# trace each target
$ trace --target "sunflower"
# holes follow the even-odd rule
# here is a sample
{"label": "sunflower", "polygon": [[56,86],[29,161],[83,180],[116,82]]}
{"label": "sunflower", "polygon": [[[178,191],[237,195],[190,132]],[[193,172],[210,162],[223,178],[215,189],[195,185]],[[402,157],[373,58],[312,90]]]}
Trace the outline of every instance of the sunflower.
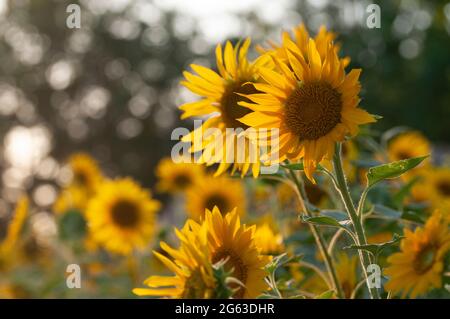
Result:
{"label": "sunflower", "polygon": [[199,222],[203,217],[205,209],[212,210],[216,205],[221,212],[227,212],[236,207],[239,215],[244,215],[246,210],[246,204],[244,188],[240,180],[229,178],[225,176],[214,177],[212,176],[206,176],[196,182],[186,193],[186,209],[190,217]]}
{"label": "sunflower", "polygon": [[94,192],[96,188],[102,180],[102,174],[100,170],[96,161],[92,157],[87,154],[83,153],[78,153],[71,156],[68,161],[71,170],[73,175],[71,182],[71,185],[86,189],[89,192]]}
{"label": "sunflower", "polygon": [[[304,24],[301,24],[292,29],[293,37],[286,31],[282,33],[282,43],[290,42],[294,42],[305,57],[307,54],[310,35]],[[323,61],[326,57],[329,45],[333,43],[336,38],[336,34],[327,30],[325,26],[321,26],[318,33],[314,38],[314,40],[317,44],[317,49]],[[282,44],[281,46],[280,46],[270,41],[270,49],[266,49],[260,46],[256,47],[261,54],[268,53],[273,54],[283,61],[288,62],[289,58],[287,53]],[[345,68],[350,62],[350,57],[346,57],[342,59]],[[340,49],[340,44],[334,44],[333,47],[337,55]]]}
{"label": "sunflower", "polygon": [[437,168],[433,167],[423,169],[419,174],[420,180],[413,186],[412,195],[415,201],[420,202],[429,202],[431,210],[440,209],[444,215],[449,216],[450,202],[450,169],[443,167]]}
{"label": "sunflower", "polygon": [[243,95],[253,102],[240,101],[240,105],[247,107],[253,111],[239,119],[244,124],[257,129],[279,129],[279,141],[275,145],[271,144],[271,150],[265,157],[265,161],[281,162],[287,159],[295,161],[303,158],[305,172],[308,178],[313,181],[313,174],[318,163],[325,159],[330,161],[334,153],[335,143],[344,141],[347,134],[353,136],[357,134],[359,125],[374,122],[375,118],[364,110],[358,108],[360,85],[358,81],[361,69],[353,69],[347,75],[344,69],[345,63],[338,58],[334,47],[330,42],[323,57],[319,51],[317,42],[310,38],[305,53],[289,39],[285,39],[283,47],[288,57],[288,62],[271,55],[277,69],[262,67],[258,70],[260,75],[267,83],[253,83],[254,88],[263,93]]}
{"label": "sunflower", "polygon": [[156,169],[156,175],[159,180],[157,186],[158,190],[162,192],[175,193],[183,192],[188,188],[193,185],[196,180],[200,178],[204,175],[204,170],[202,166],[196,164],[184,162],[175,163],[171,158],[163,158],[159,163]]}
{"label": "sunflower", "polygon": [[28,213],[29,205],[29,201],[28,197],[24,196],[20,198],[16,206],[12,219],[9,224],[6,232],[6,236],[0,243],[0,269],[5,266],[14,259],[10,256],[17,251],[17,243],[21,232],[25,223],[26,218]]}
{"label": "sunflower", "polygon": [[151,193],[143,189],[132,180],[128,178],[123,179],[109,180],[102,183],[95,197],[90,200],[87,210],[87,217],[89,226],[94,240],[101,244],[109,251],[125,255],[130,254],[135,248],[140,249],[145,247],[149,242],[155,230],[155,216],[160,206],[159,202],[151,198]]}
{"label": "sunflower", "polygon": [[269,255],[276,255],[282,252],[284,247],[282,238],[281,234],[277,233],[265,222],[264,224],[258,227],[255,233],[255,240],[259,249],[260,249],[262,254]]}
{"label": "sunflower", "polygon": [[261,294],[267,287],[265,280],[266,273],[265,267],[270,260],[269,256],[262,255],[255,239],[255,234],[256,226],[249,227],[244,224],[241,224],[238,212],[235,209],[224,216],[218,208],[215,206],[211,213],[208,209],[205,213],[205,219],[204,223],[208,231],[208,243],[213,264],[225,259],[227,267],[232,271],[232,276],[240,281],[244,286],[235,286],[236,291],[233,297],[238,299],[245,298],[255,298]]}
{"label": "sunflower", "polygon": [[[201,127],[183,137],[183,141],[192,143],[191,152],[203,151],[199,162],[209,165],[220,163],[215,174],[220,175],[231,167],[233,174],[237,169],[244,176],[250,169],[255,178],[259,173],[260,164],[259,159],[259,151],[256,146],[240,133],[248,127],[237,120],[251,111],[239,105],[241,101],[251,102],[242,95],[258,92],[251,83],[259,81],[257,71],[265,62],[266,58],[260,58],[255,61],[248,61],[247,54],[250,44],[250,39],[246,39],[242,44],[234,46],[228,41],[223,52],[220,43],[216,48],[216,57],[219,74],[212,70],[202,66],[193,64],[192,68],[197,75],[184,71],[185,80],[181,83],[192,92],[202,97],[200,101],[183,104],[180,108],[183,112],[181,119],[197,116],[209,117]],[[221,132],[221,136],[206,136],[205,129],[214,128]],[[203,141],[199,141],[197,136],[202,137]]]}
{"label": "sunflower", "polygon": [[212,269],[210,256],[207,244],[207,228],[188,220],[185,225],[181,230],[176,230],[176,235],[180,241],[180,246],[176,249],[171,247],[164,242],[160,242],[161,252],[154,251],[154,255],[175,275],[171,276],[151,276],[143,283],[150,288],[137,288],[132,291],[139,296],[158,296],[174,298],[181,298],[198,299],[213,298],[216,284]]}
{"label": "sunflower", "polygon": [[427,221],[424,227],[417,227],[414,232],[408,229],[403,230],[405,237],[401,242],[401,252],[396,253],[388,257],[389,267],[385,270],[385,274],[390,276],[390,280],[386,283],[385,288],[396,294],[402,292],[402,298],[409,294],[413,298],[423,294],[433,288],[439,288],[442,284],[442,275],[444,267],[444,259],[446,254],[450,249],[450,233],[447,220],[443,219],[440,213],[437,210]]}
{"label": "sunflower", "polygon": [[[390,162],[397,161],[417,157],[429,155],[431,153],[431,149],[430,142],[419,132],[414,131],[410,131],[398,135],[389,143],[387,153],[388,151],[388,158]],[[412,175],[408,174],[407,177]],[[422,167],[425,165],[421,165]]]}

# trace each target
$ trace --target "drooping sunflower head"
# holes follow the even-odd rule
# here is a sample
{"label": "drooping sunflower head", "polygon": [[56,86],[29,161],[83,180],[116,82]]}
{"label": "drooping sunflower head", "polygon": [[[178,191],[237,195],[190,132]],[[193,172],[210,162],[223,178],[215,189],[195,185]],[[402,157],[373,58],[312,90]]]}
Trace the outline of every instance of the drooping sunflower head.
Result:
{"label": "drooping sunflower head", "polygon": [[186,193],[186,208],[189,215],[193,220],[198,221],[203,220],[205,210],[211,210],[215,207],[218,207],[221,212],[226,213],[236,208],[237,212],[241,216],[245,214],[246,206],[245,191],[241,181],[236,179],[232,179],[225,176],[216,177],[206,176],[198,180]]}
{"label": "drooping sunflower head", "polygon": [[[256,128],[279,128],[279,138],[278,145],[271,145],[270,157],[274,160],[282,161],[286,159],[295,160],[303,159],[306,175],[313,181],[313,174],[318,163],[325,159],[330,160],[334,152],[335,143],[344,141],[347,135],[353,136],[358,133],[359,125],[374,122],[376,118],[358,107],[360,86],[358,81],[361,70],[351,70],[348,74],[344,71],[345,63],[339,59],[332,44],[328,46],[325,56],[321,57],[316,41],[309,38],[306,55],[295,43],[288,39],[282,44],[289,60],[285,61],[276,57],[272,56],[276,69],[262,67],[258,70],[261,76],[267,83],[257,83],[253,84],[260,94],[246,95],[254,104],[246,102],[239,102],[253,111],[239,120],[247,125]],[[278,154],[277,158],[273,158],[273,154]]]}
{"label": "drooping sunflower head", "polygon": [[149,243],[155,230],[155,224],[156,214],[160,206],[159,202],[151,198],[151,194],[142,188],[129,178],[123,179],[109,180],[102,183],[96,195],[88,204],[87,213],[88,224],[94,239],[108,250],[112,252],[126,255],[131,253],[135,249],[142,249]]}
{"label": "drooping sunflower head", "polygon": [[389,143],[388,150],[389,161],[397,161],[415,157],[424,156],[431,154],[431,149],[430,142],[419,132],[412,131],[403,133],[397,136]]}
{"label": "drooping sunflower head", "polygon": [[29,205],[29,201],[28,197],[24,196],[19,199],[17,204],[11,220],[7,228],[6,236],[0,243],[0,270],[15,258],[10,255],[17,250],[17,243],[21,232],[25,223],[28,213]]}
{"label": "drooping sunflower head", "polygon": [[389,290],[396,294],[402,293],[403,298],[408,294],[413,298],[423,294],[433,288],[439,288],[442,284],[442,274],[444,267],[444,260],[445,256],[450,249],[450,232],[448,222],[439,212],[435,212],[427,221],[424,227],[417,227],[414,232],[406,228],[404,232],[405,237],[401,242],[401,251],[392,255],[388,258],[389,266],[384,273],[391,277],[385,287]]}
{"label": "drooping sunflower head", "polygon": [[185,191],[194,184],[197,179],[202,178],[205,173],[203,167],[197,164],[184,162],[175,163],[171,158],[165,158],[161,160],[156,169],[156,176],[158,177],[159,181],[157,185],[158,190],[162,192],[177,193]]}
{"label": "drooping sunflower head", "polygon": [[194,299],[201,299],[214,298],[216,285],[212,270],[212,267],[207,243],[206,228],[196,223],[189,220],[181,230],[176,230],[176,234],[180,242],[179,248],[173,248],[164,242],[161,242],[160,246],[165,255],[159,252],[154,251],[155,256],[175,275],[171,276],[150,276],[144,283],[150,288],[137,288],[132,291],[139,296],[157,296],[173,298]]}
{"label": "drooping sunflower head", "polygon": [[102,180],[102,174],[96,162],[90,155],[83,153],[78,153],[71,156],[68,161],[70,167],[73,175],[71,185],[85,189],[89,192],[93,192]]}
{"label": "drooping sunflower head", "polygon": [[255,226],[248,227],[240,222],[239,214],[234,210],[224,215],[216,206],[212,211],[206,210],[204,224],[207,229],[208,243],[213,264],[222,261],[226,261],[225,267],[232,272],[232,276],[241,282],[245,287],[236,284],[233,288],[237,290],[232,298],[255,298],[263,292],[267,287],[264,279],[266,275],[265,267],[270,260],[269,256],[262,255],[255,239]]}
{"label": "drooping sunflower head", "polygon": [[[259,155],[256,149],[245,138],[241,141],[238,136],[248,126],[237,120],[250,112],[250,110],[240,105],[240,101],[249,101],[244,95],[258,92],[250,83],[258,81],[258,69],[268,59],[262,58],[249,62],[247,55],[251,40],[247,39],[240,45],[233,46],[230,42],[226,43],[224,51],[219,43],[216,49],[216,56],[218,73],[208,68],[198,65],[190,65],[197,75],[184,71],[185,80],[181,83],[191,91],[201,97],[200,101],[183,104],[180,108],[183,112],[181,119],[197,116],[205,116],[209,117],[200,128],[185,136],[183,140],[194,144],[190,151],[202,151],[201,161],[208,165],[219,164],[216,174],[221,174],[231,167],[233,171],[238,170],[244,175],[252,168],[253,175],[257,176],[259,172]],[[195,132],[203,135],[208,128],[215,128],[220,130],[221,136],[205,138],[203,142],[199,142]],[[238,151],[242,154],[243,159],[238,159]]]}

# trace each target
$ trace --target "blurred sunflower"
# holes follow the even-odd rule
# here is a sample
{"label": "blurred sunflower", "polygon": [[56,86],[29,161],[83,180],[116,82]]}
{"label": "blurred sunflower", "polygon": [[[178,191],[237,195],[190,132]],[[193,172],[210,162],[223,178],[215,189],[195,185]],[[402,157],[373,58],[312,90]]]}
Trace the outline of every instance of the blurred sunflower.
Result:
{"label": "blurred sunflower", "polygon": [[88,225],[90,228],[93,239],[112,252],[127,255],[131,253],[134,249],[142,249],[148,244],[155,231],[155,224],[156,214],[160,206],[159,202],[151,198],[151,193],[143,189],[131,179],[126,178],[124,179],[110,180],[102,183],[95,197],[91,199],[88,205],[87,212]]}
{"label": "blurred sunflower", "polygon": [[216,205],[222,213],[230,212],[235,206],[239,215],[244,215],[246,210],[246,204],[244,188],[240,180],[229,178],[225,176],[214,177],[212,176],[206,176],[196,181],[196,183],[186,192],[186,209],[190,217],[196,221],[200,221],[203,217],[206,209],[212,210]]}
{"label": "blurred sunflower", "polygon": [[248,298],[255,298],[261,294],[267,287],[265,280],[266,273],[265,267],[270,260],[269,256],[262,255],[257,245],[255,238],[255,234],[256,226],[247,227],[245,224],[241,224],[239,215],[236,209],[226,214],[222,213],[216,206],[212,211],[206,210],[204,224],[208,231],[207,235],[209,248],[211,254],[212,262],[216,263],[222,260],[227,260],[225,265],[228,270],[233,270],[232,276],[240,281],[245,287],[236,285],[233,287],[236,291],[232,297],[237,299]]}
{"label": "blurred sunflower", "polygon": [[392,255],[388,258],[389,266],[385,271],[386,275],[391,277],[384,287],[396,294],[402,293],[403,298],[408,294],[413,298],[423,294],[433,288],[438,288],[442,286],[442,273],[444,269],[444,259],[447,253],[450,249],[450,233],[448,225],[448,220],[443,219],[440,213],[436,211],[427,221],[424,227],[417,227],[414,232],[408,229],[403,230],[405,237],[401,242],[401,251]]}
{"label": "blurred sunflower", "polygon": [[254,236],[257,247],[259,248],[262,254],[267,255],[274,255],[281,254],[284,250],[283,238],[282,238],[281,234],[275,231],[269,222],[263,222],[262,224],[257,226]]}
{"label": "blurred sunflower", "polygon": [[423,156],[431,154],[431,148],[430,143],[420,132],[412,131],[400,134],[391,141],[388,146],[388,156],[390,161],[397,161],[415,157]]}
{"label": "blurred sunflower", "polygon": [[66,187],[62,189],[58,197],[53,206],[53,211],[59,214],[63,214],[71,210],[76,210],[84,213],[86,209],[86,206],[89,200],[95,193],[97,188],[103,180],[103,176],[97,163],[90,155],[83,153],[78,153],[73,155],[67,160],[72,173],[72,178],[70,182]]}
{"label": "blurred sunflower", "polygon": [[[260,46],[256,47],[261,54],[268,53],[273,54],[279,58],[279,59],[288,63],[289,57],[283,45],[288,42],[293,42],[305,56],[308,54],[308,44],[310,37],[310,35],[303,23],[292,29],[293,37],[286,31],[282,33],[282,45],[280,46],[271,41],[269,43],[271,48],[267,49]],[[340,44],[334,43],[337,35],[333,32],[328,31],[325,26],[321,26],[318,33],[314,38],[314,40],[317,44],[317,49],[322,60],[326,58],[328,47],[332,44],[337,55],[340,49]],[[342,59],[345,68],[350,62],[349,56]]]}
{"label": "blurred sunflower", "polygon": [[[220,43],[216,48],[216,57],[219,74],[212,70],[202,66],[193,64],[192,68],[198,75],[187,72],[183,72],[186,79],[181,84],[203,98],[199,101],[185,104],[179,107],[184,112],[181,117],[183,119],[196,116],[210,116],[200,128],[183,137],[183,141],[193,143],[192,152],[203,151],[199,161],[208,165],[219,164],[215,175],[220,175],[232,166],[232,173],[239,170],[243,176],[250,170],[255,178],[259,173],[260,164],[259,159],[259,151],[254,144],[249,142],[247,138],[239,134],[238,130],[242,131],[249,128],[237,120],[251,111],[239,105],[241,101],[250,101],[241,94],[248,94],[257,93],[255,87],[250,84],[259,80],[257,72],[260,66],[264,64],[265,59],[261,58],[254,61],[248,61],[247,54],[250,44],[250,39],[246,39],[242,44],[233,47],[231,43],[227,42],[223,53]],[[222,133],[220,137],[204,136],[205,129],[218,128]],[[230,132],[226,129],[234,129],[234,132]],[[198,136],[202,138],[202,142],[198,140]]]}
{"label": "blurred sunflower", "polygon": [[161,249],[166,255],[154,250],[154,255],[175,275],[171,276],[152,276],[145,280],[144,284],[150,288],[137,288],[132,291],[139,296],[158,296],[174,298],[193,299],[200,299],[213,298],[216,284],[212,269],[209,252],[207,245],[206,227],[201,226],[188,220],[185,225],[180,231],[176,230],[176,235],[180,241],[180,245],[178,249],[173,248],[164,242],[160,243]]}
{"label": "blurred sunflower", "polygon": [[[350,256],[345,253],[338,253],[336,257],[335,267],[338,278],[343,290],[345,298],[351,298],[352,294],[358,283],[358,276],[357,269],[359,261],[357,255]],[[312,293],[318,295],[329,289],[329,288],[326,282],[324,282],[323,278],[317,274],[314,274],[311,278],[307,279],[302,285],[302,289]]]}
{"label": "blurred sunflower", "polygon": [[415,201],[422,202],[429,202],[431,210],[440,209],[445,216],[450,216],[450,169],[443,167],[430,167],[422,170],[419,174],[421,179],[413,186],[412,195]]}
{"label": "blurred sunflower", "polygon": [[156,169],[156,175],[159,180],[157,185],[157,189],[162,192],[175,193],[186,191],[195,181],[203,176],[205,172],[202,166],[192,163],[186,163],[184,162],[176,163],[170,158],[163,158],[159,163]]}
{"label": "blurred sunflower", "polygon": [[259,74],[268,84],[254,83],[255,89],[264,93],[244,95],[256,104],[241,101],[240,104],[254,111],[242,117],[240,121],[248,126],[256,128],[279,128],[279,142],[275,145],[271,145],[271,150],[266,157],[273,161],[281,162],[287,159],[295,161],[303,158],[305,173],[310,180],[314,181],[313,174],[318,163],[325,159],[331,160],[334,153],[335,143],[344,141],[347,134],[353,136],[357,134],[359,125],[375,122],[375,118],[364,110],[358,108],[360,85],[358,81],[361,69],[353,69],[347,76],[344,70],[345,63],[339,59],[333,45],[329,44],[326,50],[326,54],[322,58],[318,48],[318,43],[314,39],[309,39],[306,52],[302,52],[297,45],[287,38],[283,44],[288,60],[288,62],[273,56],[277,69],[273,70],[263,67],[259,68]]}
{"label": "blurred sunflower", "polygon": [[17,204],[11,220],[7,228],[6,236],[0,243],[0,269],[8,267],[6,266],[14,260],[14,259],[11,255],[17,251],[17,245],[19,238],[21,232],[25,223],[28,213],[29,205],[29,201],[28,197],[24,196],[19,199]]}
{"label": "blurred sunflower", "polygon": [[71,170],[73,175],[71,185],[86,189],[89,192],[94,192],[96,188],[102,180],[102,174],[99,168],[97,163],[90,155],[83,153],[78,153],[71,156],[68,161]]}

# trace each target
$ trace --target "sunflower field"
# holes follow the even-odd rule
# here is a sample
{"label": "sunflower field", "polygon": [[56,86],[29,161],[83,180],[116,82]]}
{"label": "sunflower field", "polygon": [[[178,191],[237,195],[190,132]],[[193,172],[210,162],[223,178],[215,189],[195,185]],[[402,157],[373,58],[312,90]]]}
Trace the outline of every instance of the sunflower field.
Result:
{"label": "sunflower field", "polygon": [[[262,299],[450,299],[450,3],[390,0],[376,5],[346,1],[282,1],[262,10],[263,1],[251,1],[236,10],[239,1],[230,1],[231,7],[195,0],[190,10],[178,1],[73,1],[78,11],[70,11],[71,1],[0,1],[0,298]],[[72,28],[66,21],[78,12],[80,27]]]}

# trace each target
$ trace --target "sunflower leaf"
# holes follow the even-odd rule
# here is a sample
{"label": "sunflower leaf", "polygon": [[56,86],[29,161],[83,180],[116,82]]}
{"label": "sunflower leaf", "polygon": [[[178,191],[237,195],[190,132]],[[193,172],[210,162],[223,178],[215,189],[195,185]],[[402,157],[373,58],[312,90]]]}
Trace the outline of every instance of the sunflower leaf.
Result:
{"label": "sunflower leaf", "polygon": [[381,252],[383,250],[388,247],[392,246],[398,243],[404,237],[397,235],[399,234],[394,234],[392,240],[390,241],[378,244],[357,245],[353,245],[344,247],[343,249],[350,249],[363,250],[367,251],[372,254],[375,258],[378,258],[378,256]]}
{"label": "sunflower leaf", "polygon": [[381,181],[385,179],[391,179],[396,178],[400,176],[404,173],[412,169],[421,163],[425,159],[429,156],[417,157],[385,164],[377,166],[370,168],[367,174],[368,187],[370,187]]}
{"label": "sunflower leaf", "polygon": [[310,217],[310,216],[303,215],[302,214],[301,219],[303,222],[315,225],[324,226],[328,226],[342,228],[347,229],[345,225],[349,223],[348,222],[347,220],[341,222],[332,217],[323,215]]}

